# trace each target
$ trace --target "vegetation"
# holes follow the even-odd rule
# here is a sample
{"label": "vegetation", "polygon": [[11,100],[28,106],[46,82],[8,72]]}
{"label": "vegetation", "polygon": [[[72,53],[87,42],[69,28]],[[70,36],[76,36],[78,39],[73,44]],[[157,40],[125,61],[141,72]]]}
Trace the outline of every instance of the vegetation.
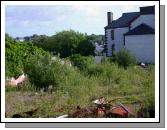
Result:
{"label": "vegetation", "polygon": [[123,49],[119,51],[116,55],[116,60],[120,66],[124,66],[122,67],[127,68],[128,66],[135,65],[137,64],[137,60],[135,56],[128,50],[127,49]]}
{"label": "vegetation", "polygon": [[[11,67],[18,68],[18,70],[24,66],[24,72],[29,76],[29,81],[22,85],[18,88],[11,88],[6,87],[6,113],[8,117],[11,117],[13,114],[36,108],[39,108],[38,112],[32,116],[37,117],[56,117],[59,115],[66,114],[74,111],[77,105],[78,106],[84,107],[93,105],[91,99],[97,98],[102,96],[112,103],[116,103],[120,102],[124,104],[129,104],[137,106],[137,110],[135,114],[136,117],[152,117],[155,110],[154,98],[155,92],[154,93],[155,82],[155,72],[154,65],[148,65],[146,69],[142,68],[142,67],[135,64],[135,59],[127,50],[123,50],[117,54],[114,62],[107,59],[103,63],[99,64],[95,64],[93,56],[84,56],[80,54],[76,53],[72,54],[73,50],[75,50],[75,46],[69,44],[69,53],[63,53],[59,55],[67,58],[63,59],[58,56],[52,55],[42,49],[35,46],[30,43],[21,43],[14,41],[11,37],[7,37],[6,42],[6,50],[7,48],[6,55],[7,60],[6,64],[7,68],[11,68],[9,63],[16,65]],[[39,91],[40,88],[48,87],[49,85],[53,85],[53,93],[44,93]],[[16,76],[19,74],[10,69],[8,69],[12,76]],[[17,58],[13,58],[10,54],[11,52],[15,57],[20,56]],[[25,51],[27,56],[23,58]]]}
{"label": "vegetation", "polygon": [[44,88],[50,86],[48,85],[53,85],[54,88],[60,88],[63,81],[64,81],[64,77],[69,77],[71,72],[72,74],[73,72],[72,68],[70,68],[70,64],[67,60],[65,61],[62,60],[58,57],[54,57],[48,53],[44,56],[39,55],[37,56],[33,56],[28,58],[26,63],[24,67],[25,71],[25,72],[28,76],[31,83],[32,83],[39,88]]}
{"label": "vegetation", "polygon": [[47,51],[54,52],[56,54],[60,54],[60,57],[63,58],[68,57],[74,54],[80,54],[86,56],[95,54],[94,53],[94,48],[95,48],[93,44],[92,43],[92,39],[94,38],[91,38],[85,34],[84,34],[77,32],[76,32],[72,30],[68,30],[70,31],[65,31],[59,32],[52,36],[48,37],[44,35],[38,36],[34,35],[36,36],[31,37],[32,40],[31,40],[33,44],[43,48],[45,50],[49,50]]}
{"label": "vegetation", "polygon": [[33,55],[44,55],[47,53],[44,50],[33,45],[32,43],[28,42],[17,42],[11,37],[7,34],[6,33],[5,42],[5,69],[6,77],[17,77],[22,73],[23,69],[25,63],[27,58],[32,56]]}

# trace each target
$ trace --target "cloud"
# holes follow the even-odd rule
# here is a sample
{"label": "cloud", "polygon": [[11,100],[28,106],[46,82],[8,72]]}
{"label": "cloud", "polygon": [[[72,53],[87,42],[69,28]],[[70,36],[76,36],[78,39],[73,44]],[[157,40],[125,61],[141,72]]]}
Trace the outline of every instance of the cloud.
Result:
{"label": "cloud", "polygon": [[80,13],[81,13],[87,16],[99,16],[97,15],[101,14],[101,10],[103,9],[103,6],[93,5],[92,6],[88,5],[75,5],[77,6],[72,6],[72,9],[77,12]]}
{"label": "cloud", "polygon": [[104,26],[106,26],[107,22],[107,12],[111,11],[114,15],[114,19],[118,18],[119,17],[125,12],[134,11],[139,10],[138,6],[128,6],[103,5],[104,6],[98,5],[45,5],[8,5],[5,9],[5,22],[6,22],[5,26],[6,32],[10,32],[13,36],[22,36],[31,35],[35,33],[38,34],[43,34],[50,35],[55,33],[56,32],[68,29],[72,29],[85,33],[85,32],[89,34],[93,33],[96,34],[103,34],[104,32]]}
{"label": "cloud", "polygon": [[139,7],[141,6],[138,5],[124,5],[120,6],[120,7],[123,13],[124,12],[129,12],[134,11],[132,12],[136,11],[139,11]]}

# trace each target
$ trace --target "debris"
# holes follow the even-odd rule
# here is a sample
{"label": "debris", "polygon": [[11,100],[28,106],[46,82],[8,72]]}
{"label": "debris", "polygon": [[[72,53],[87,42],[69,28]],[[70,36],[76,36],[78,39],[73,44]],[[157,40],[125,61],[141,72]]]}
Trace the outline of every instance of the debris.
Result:
{"label": "debris", "polygon": [[93,102],[98,105],[101,104],[106,104],[105,98],[103,97],[100,98],[93,101]]}
{"label": "debris", "polygon": [[87,117],[95,118],[115,118],[113,117],[118,118],[126,118],[130,115],[127,114],[130,114],[134,116],[134,115],[131,111],[132,109],[128,107],[125,107],[123,104],[119,103],[119,105],[113,105],[112,103],[112,106],[110,101],[109,103],[104,99],[106,98],[102,97],[101,98],[94,100],[93,103],[94,103],[98,106],[95,108],[96,107],[92,108],[82,108],[79,106],[77,106],[77,108],[75,112],[71,114],[70,113],[68,117],[75,118],[89,118]]}
{"label": "debris", "polygon": [[24,82],[28,79],[26,75],[24,73],[21,75],[16,79],[13,77],[11,78],[6,80],[7,87],[8,86],[17,87],[18,85]]}
{"label": "debris", "polygon": [[120,103],[118,104],[126,111],[133,116],[135,115],[131,112],[129,112],[131,111],[122,104]]}
{"label": "debris", "polygon": [[140,66],[144,68],[146,67],[145,63],[141,63]]}
{"label": "debris", "polygon": [[38,108],[36,108],[36,109],[24,112],[15,114],[11,117],[14,118],[28,118],[33,116],[33,114],[35,114],[38,110]]}
{"label": "debris", "polygon": [[101,108],[97,108],[97,117],[100,118],[101,118],[105,116],[105,107]]}
{"label": "debris", "polygon": [[128,112],[125,110],[120,106],[114,106],[116,107],[112,107],[111,111],[112,117],[123,118],[127,118],[128,116]]}
{"label": "debris", "polygon": [[68,118],[92,118],[96,116],[96,109],[92,108],[83,108],[77,107],[77,109],[74,113],[70,114],[69,114]]}

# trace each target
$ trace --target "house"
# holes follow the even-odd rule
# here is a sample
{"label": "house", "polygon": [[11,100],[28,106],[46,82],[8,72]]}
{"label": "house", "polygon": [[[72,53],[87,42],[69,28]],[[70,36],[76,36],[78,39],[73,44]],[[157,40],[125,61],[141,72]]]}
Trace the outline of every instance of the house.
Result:
{"label": "house", "polygon": [[140,12],[133,12],[123,13],[121,17],[116,20],[113,20],[113,13],[108,11],[107,16],[108,20],[108,24],[105,28],[104,26],[105,32],[106,56],[112,56],[112,51],[118,52],[123,48],[125,48],[129,50],[135,55],[139,62],[154,63],[155,57],[155,6],[147,6],[145,7],[140,7]]}

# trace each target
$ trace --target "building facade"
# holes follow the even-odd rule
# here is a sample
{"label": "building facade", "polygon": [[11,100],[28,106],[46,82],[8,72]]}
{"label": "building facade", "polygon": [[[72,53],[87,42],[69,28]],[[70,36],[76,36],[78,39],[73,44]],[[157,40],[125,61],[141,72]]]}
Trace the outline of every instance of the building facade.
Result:
{"label": "building facade", "polygon": [[123,48],[125,48],[129,50],[135,55],[139,62],[152,63],[154,63],[155,57],[155,6],[149,6],[145,7],[140,7],[140,12],[135,12],[123,13],[121,17],[116,20],[113,20],[113,13],[108,11],[107,16],[108,20],[108,24],[105,28],[105,35],[106,51],[106,55],[108,56],[112,56],[112,51],[118,52]]}

